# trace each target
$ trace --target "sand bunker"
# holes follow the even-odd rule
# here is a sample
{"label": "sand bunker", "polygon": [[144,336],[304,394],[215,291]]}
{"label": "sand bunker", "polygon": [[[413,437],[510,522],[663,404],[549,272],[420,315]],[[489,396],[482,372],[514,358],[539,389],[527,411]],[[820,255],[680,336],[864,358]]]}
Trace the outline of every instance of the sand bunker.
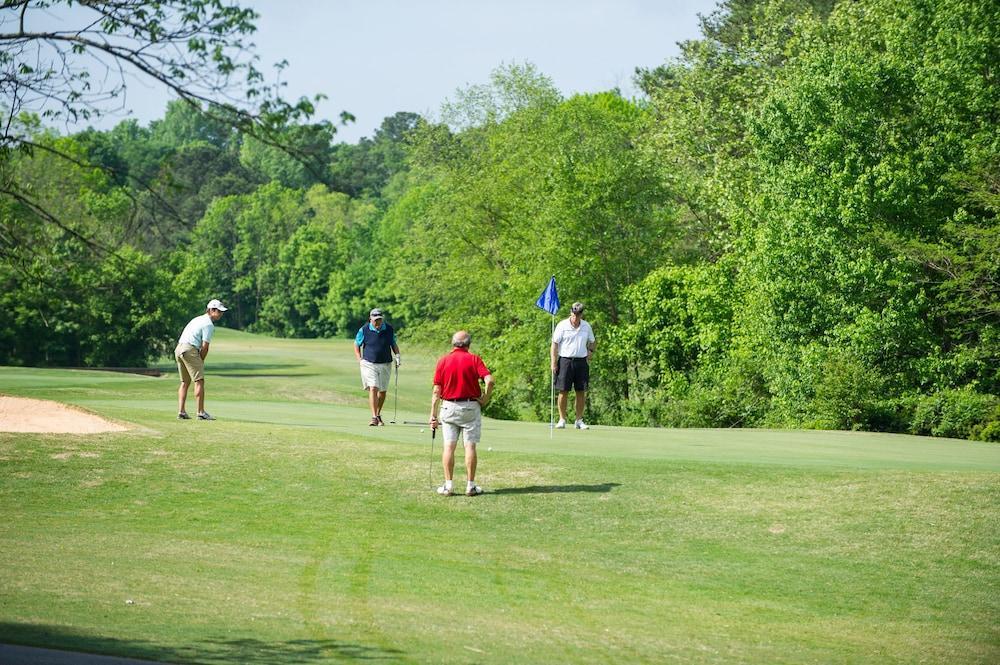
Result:
{"label": "sand bunker", "polygon": [[5,432],[85,434],[109,432],[127,431],[125,427],[67,405],[52,401],[14,397],[0,395],[0,431]]}

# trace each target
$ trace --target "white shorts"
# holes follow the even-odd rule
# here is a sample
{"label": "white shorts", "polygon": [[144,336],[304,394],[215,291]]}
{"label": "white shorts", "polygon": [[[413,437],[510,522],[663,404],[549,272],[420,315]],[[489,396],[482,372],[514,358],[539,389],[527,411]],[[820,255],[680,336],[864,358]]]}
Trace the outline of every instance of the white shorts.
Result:
{"label": "white shorts", "polygon": [[475,445],[479,442],[481,433],[481,405],[476,401],[464,401],[456,402],[444,400],[442,404],[439,416],[443,427],[443,437],[445,443],[457,443],[460,431],[464,433],[463,441],[467,445]]}
{"label": "white shorts", "polygon": [[362,381],[362,387],[366,390],[374,386],[380,392],[387,392],[390,380],[392,363],[372,363],[365,360],[360,360],[360,369]]}

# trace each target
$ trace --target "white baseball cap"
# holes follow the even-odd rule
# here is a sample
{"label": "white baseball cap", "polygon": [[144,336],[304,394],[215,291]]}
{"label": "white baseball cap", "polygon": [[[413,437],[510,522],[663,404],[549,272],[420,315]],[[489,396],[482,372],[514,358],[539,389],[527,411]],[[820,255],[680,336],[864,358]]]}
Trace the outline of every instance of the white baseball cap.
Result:
{"label": "white baseball cap", "polygon": [[216,299],[211,299],[207,305],[207,309],[216,309],[223,312],[227,311],[228,308],[224,306],[220,300]]}

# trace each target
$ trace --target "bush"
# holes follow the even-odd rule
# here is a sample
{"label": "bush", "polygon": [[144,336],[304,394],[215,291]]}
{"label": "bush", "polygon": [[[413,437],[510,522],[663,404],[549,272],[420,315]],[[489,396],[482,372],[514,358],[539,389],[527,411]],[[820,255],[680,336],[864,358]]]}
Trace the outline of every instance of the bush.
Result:
{"label": "bush", "polygon": [[716,366],[706,366],[690,380],[681,373],[671,372],[660,387],[648,389],[626,404],[621,417],[621,423],[637,426],[695,427],[753,427],[758,425],[766,412],[770,397],[756,362],[737,353],[727,358],[725,362]]}
{"label": "bush", "polygon": [[988,421],[980,427],[975,427],[971,438],[984,441],[996,442],[1000,442],[1000,407],[997,407]]}
{"label": "bush", "polygon": [[878,420],[877,415],[883,383],[877,372],[850,354],[833,351],[824,358],[814,384],[814,395],[810,405],[810,412],[815,419],[815,426],[820,429],[832,429],[851,430],[872,429],[873,421]]}
{"label": "bush", "polygon": [[1000,396],[978,393],[971,386],[959,389],[947,389],[918,399],[909,429],[913,434],[995,441],[1000,440]]}

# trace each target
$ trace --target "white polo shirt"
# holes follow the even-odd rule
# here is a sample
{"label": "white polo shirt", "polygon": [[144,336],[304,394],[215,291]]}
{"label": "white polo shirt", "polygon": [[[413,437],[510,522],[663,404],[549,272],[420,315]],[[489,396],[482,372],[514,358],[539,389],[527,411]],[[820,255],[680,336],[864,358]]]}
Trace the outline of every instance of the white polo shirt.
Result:
{"label": "white polo shirt", "polygon": [[581,320],[579,326],[574,328],[568,318],[559,322],[554,329],[552,341],[559,345],[558,350],[559,357],[578,358],[586,358],[588,354],[587,345],[595,341],[594,333],[589,323],[585,320]]}
{"label": "white polo shirt", "polygon": [[178,341],[179,344],[189,344],[194,347],[200,349],[204,342],[211,342],[214,331],[214,323],[209,314],[206,313],[191,320],[184,329]]}

